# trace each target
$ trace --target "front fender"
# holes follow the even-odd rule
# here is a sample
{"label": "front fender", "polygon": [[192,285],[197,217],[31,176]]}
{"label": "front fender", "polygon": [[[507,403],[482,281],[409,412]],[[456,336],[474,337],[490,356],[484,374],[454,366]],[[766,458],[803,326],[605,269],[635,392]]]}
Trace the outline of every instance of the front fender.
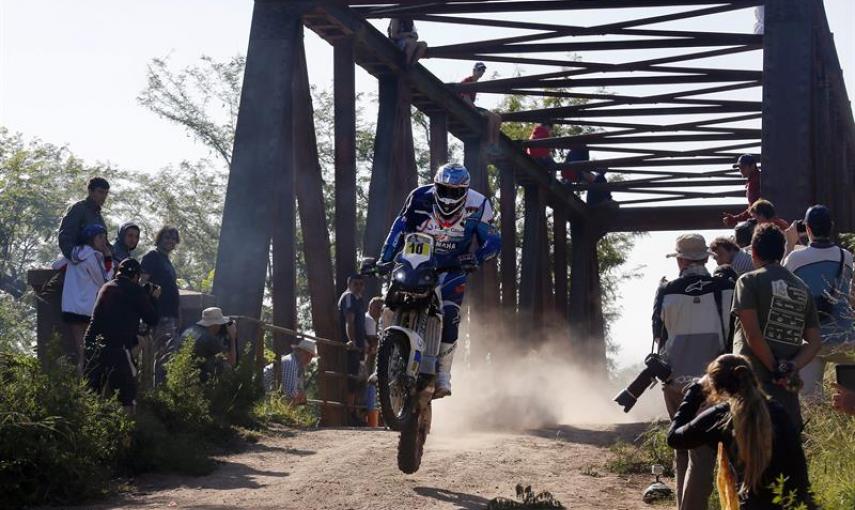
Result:
{"label": "front fender", "polygon": [[424,348],[424,343],[422,339],[417,333],[410,329],[399,326],[390,326],[384,330],[384,335],[392,331],[401,333],[408,338],[410,345],[410,349],[406,372],[408,376],[415,378],[419,375],[419,371],[421,362],[421,354]]}

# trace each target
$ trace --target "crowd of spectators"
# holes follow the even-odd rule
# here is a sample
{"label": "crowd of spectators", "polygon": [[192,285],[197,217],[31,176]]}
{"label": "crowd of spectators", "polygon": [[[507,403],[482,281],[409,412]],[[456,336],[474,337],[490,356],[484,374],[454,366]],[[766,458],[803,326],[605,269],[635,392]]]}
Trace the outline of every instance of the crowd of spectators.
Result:
{"label": "crowd of spectators", "polygon": [[[787,477],[786,484],[808,508],[816,508],[811,498],[800,434],[804,426],[801,410],[801,398],[821,399],[826,364],[852,363],[855,350],[853,327],[853,255],[834,241],[834,224],[830,210],[821,204],[810,207],[802,219],[789,224],[777,217],[772,203],[759,198],[746,210],[749,217],[736,225],[733,238],[717,237],[708,248],[701,234],[681,234],[671,255],[677,259],[679,278],[662,283],[654,299],[653,339],[672,369],[671,381],[663,385],[666,406],[672,419],[668,442],[675,450],[678,510],[704,509],[712,491],[714,466],[719,455],[718,488],[732,487],[733,508],[772,508],[770,484],[781,475]],[[842,412],[855,415],[855,390],[835,384],[831,404]],[[710,256],[719,265],[711,276],[705,267]]]}

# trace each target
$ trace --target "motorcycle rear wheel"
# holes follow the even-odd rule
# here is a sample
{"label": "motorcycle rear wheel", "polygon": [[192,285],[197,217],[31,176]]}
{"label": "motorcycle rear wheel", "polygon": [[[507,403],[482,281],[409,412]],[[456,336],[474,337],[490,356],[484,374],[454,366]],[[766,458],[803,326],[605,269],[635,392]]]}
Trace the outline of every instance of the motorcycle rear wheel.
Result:
{"label": "motorcycle rear wheel", "polygon": [[399,469],[406,474],[413,474],[419,469],[424,449],[424,445],[430,424],[431,416],[431,408],[429,403],[424,409],[415,411],[409,421],[400,432],[397,458]]}
{"label": "motorcycle rear wheel", "polygon": [[408,338],[400,332],[390,331],[382,337],[378,350],[377,359],[377,365],[378,387],[380,406],[383,418],[387,426],[394,431],[402,431],[411,422],[417,421],[414,417],[415,398],[404,384],[404,378],[409,357],[410,346]]}

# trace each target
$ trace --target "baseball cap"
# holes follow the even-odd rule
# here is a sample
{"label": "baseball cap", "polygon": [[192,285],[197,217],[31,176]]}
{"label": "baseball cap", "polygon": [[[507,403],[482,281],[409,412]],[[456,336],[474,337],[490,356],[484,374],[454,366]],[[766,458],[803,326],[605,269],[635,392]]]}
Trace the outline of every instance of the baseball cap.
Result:
{"label": "baseball cap", "polygon": [[737,168],[742,165],[754,165],[757,163],[756,159],[753,155],[749,154],[742,154],[737,160],[737,161],[733,166],[733,168]]}
{"label": "baseball cap", "polygon": [[812,230],[826,232],[830,230],[832,225],[832,218],[829,209],[823,205],[815,205],[807,209],[804,220],[805,224]]}
{"label": "baseball cap", "polygon": [[131,278],[131,279],[140,274],[141,270],[141,266],[139,262],[132,258],[126,258],[119,263],[116,275],[122,277]]}
{"label": "baseball cap", "polygon": [[712,255],[707,246],[705,239],[699,234],[684,234],[677,237],[676,241],[675,252],[667,254],[666,257],[676,257],[694,261],[703,260]]}
{"label": "baseball cap", "polygon": [[476,64],[475,62],[473,69],[486,69],[486,65],[482,62],[477,62]]}

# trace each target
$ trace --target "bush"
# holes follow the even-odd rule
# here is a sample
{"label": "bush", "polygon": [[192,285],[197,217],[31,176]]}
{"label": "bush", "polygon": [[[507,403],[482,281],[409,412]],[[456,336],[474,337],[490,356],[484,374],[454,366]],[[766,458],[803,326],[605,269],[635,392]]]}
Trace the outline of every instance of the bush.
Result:
{"label": "bush", "polygon": [[667,444],[667,424],[653,422],[646,431],[641,434],[633,444],[619,441],[609,447],[612,456],[606,463],[606,469],[617,474],[650,473],[651,465],[656,464],[662,465],[665,470],[665,476],[673,477],[673,451]]}
{"label": "bush", "polygon": [[253,413],[257,421],[264,425],[276,424],[298,428],[306,428],[315,426],[317,423],[317,418],[307,406],[299,406],[293,405],[279,393],[271,393],[255,405]]}
{"label": "bush", "polygon": [[45,503],[68,504],[103,494],[130,440],[131,422],[117,402],[100,398],[86,388],[72,366],[60,360],[45,371],[34,357],[21,354],[0,353],[0,501],[12,507]]}
{"label": "bush", "polygon": [[810,404],[804,407],[804,414],[806,419],[805,440],[804,446],[809,466],[810,479],[817,502],[826,510],[850,510],[855,508],[855,418],[844,415],[834,410],[827,404]]}

